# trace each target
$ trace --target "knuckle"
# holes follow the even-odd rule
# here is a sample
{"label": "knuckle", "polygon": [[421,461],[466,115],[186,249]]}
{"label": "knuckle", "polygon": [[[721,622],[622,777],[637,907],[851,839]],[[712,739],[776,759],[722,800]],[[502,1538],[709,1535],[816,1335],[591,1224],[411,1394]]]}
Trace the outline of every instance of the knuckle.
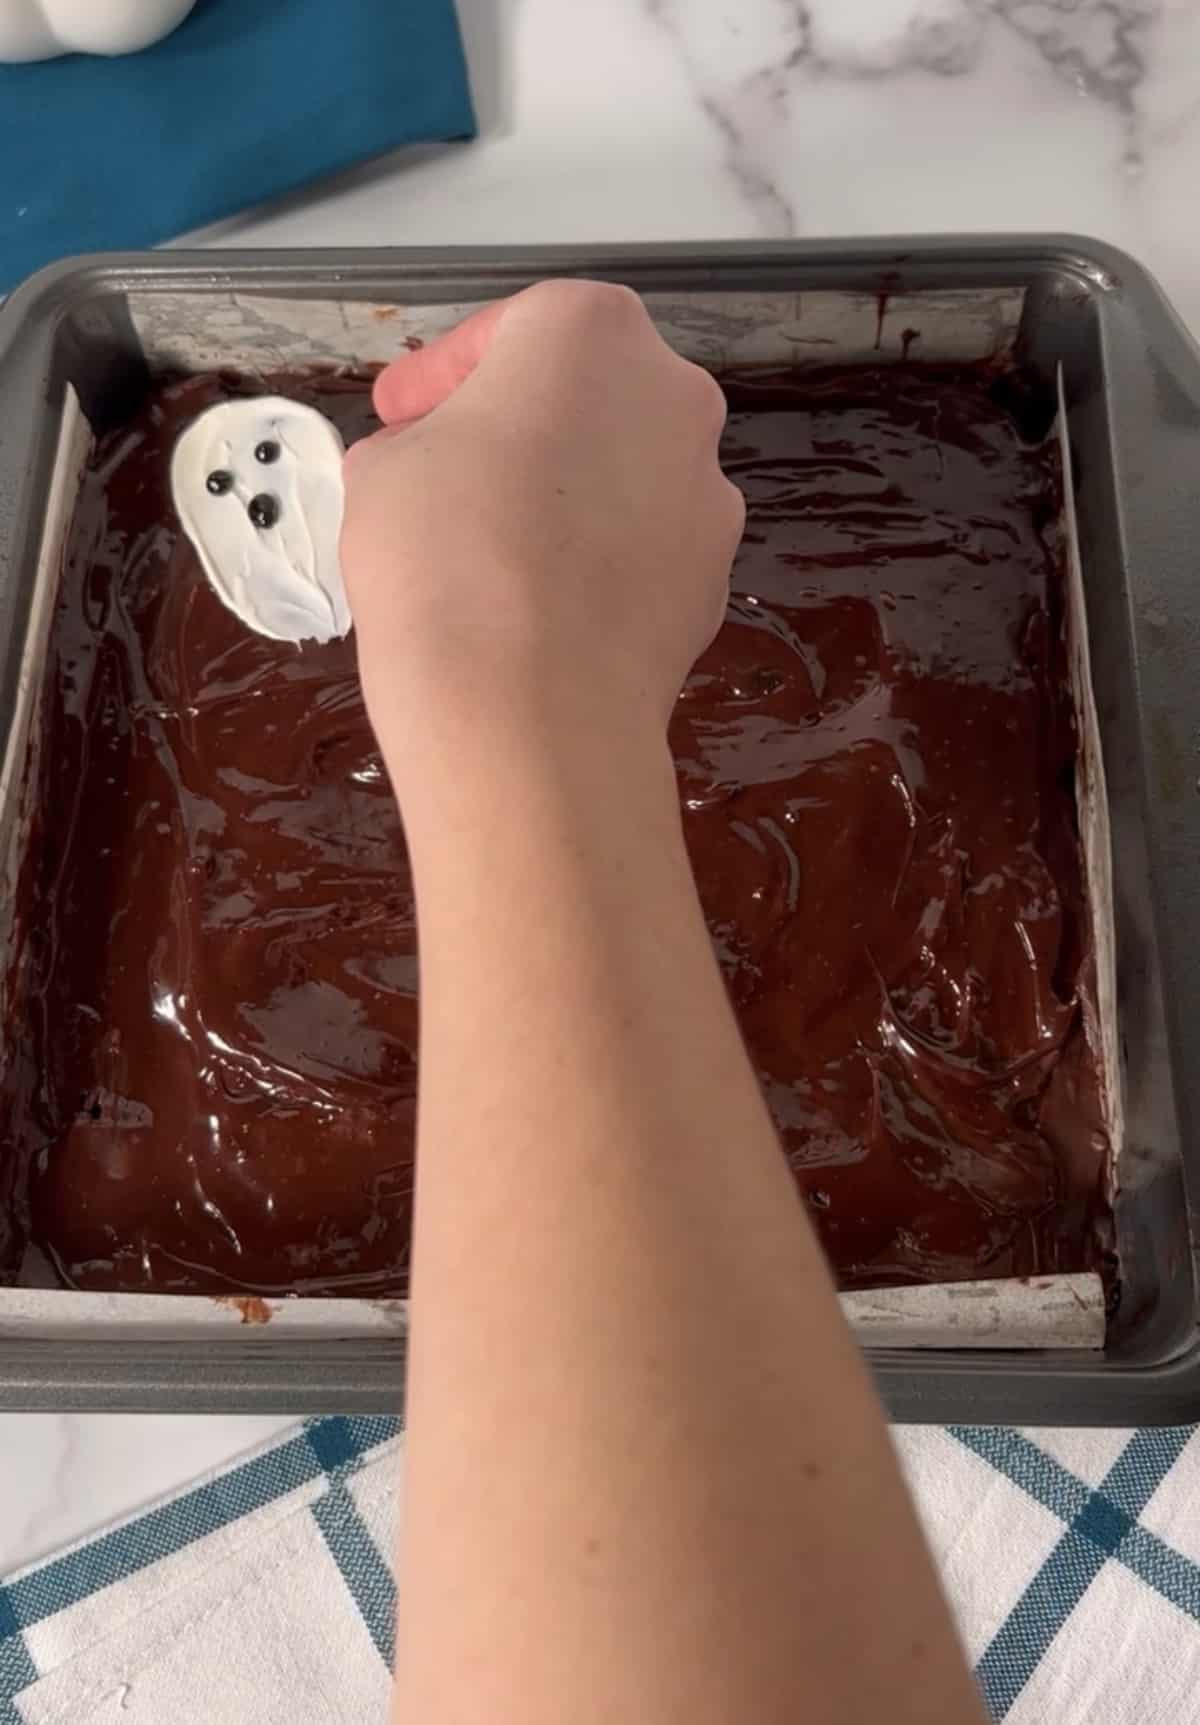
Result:
{"label": "knuckle", "polygon": [[712,374],[702,367],[691,362],[685,362],[689,386],[692,390],[696,413],[702,415],[705,428],[718,436],[725,425],[727,414],[727,402],[723,390]]}
{"label": "knuckle", "polygon": [[527,291],[529,297],[538,301],[542,310],[573,320],[588,322],[626,322],[646,317],[645,309],[639,296],[631,289],[622,285],[586,279],[556,278],[539,283]]}
{"label": "knuckle", "polygon": [[704,396],[714,424],[718,431],[723,429],[727,419],[728,405],[725,394],[717,380],[708,371],[702,371],[701,375],[704,381]]}
{"label": "knuckle", "polygon": [[582,315],[597,326],[625,330],[641,325],[649,326],[649,319],[642,301],[633,290],[620,284],[596,282],[581,282],[576,284],[580,291],[579,304]]}
{"label": "knuckle", "polygon": [[714,532],[718,539],[726,544],[731,559],[739,544],[745,528],[746,510],[744,497],[739,489],[722,476],[714,492],[712,502],[712,518]]}

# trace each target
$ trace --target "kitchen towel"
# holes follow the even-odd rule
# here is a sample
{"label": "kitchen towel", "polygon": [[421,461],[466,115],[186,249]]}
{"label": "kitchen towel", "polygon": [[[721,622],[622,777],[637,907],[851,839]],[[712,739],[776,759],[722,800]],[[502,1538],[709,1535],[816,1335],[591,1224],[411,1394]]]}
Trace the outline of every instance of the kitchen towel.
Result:
{"label": "kitchen towel", "polygon": [[[318,1418],[175,1497],[0,1583],[0,1725],[247,1725],[385,1725],[396,1596],[390,1567],[403,1477],[399,1422],[384,1418]],[[1127,1432],[908,1427],[893,1433],[993,1719],[1015,1725],[1194,1725],[1200,1721],[1200,1438],[1195,1427]]]}
{"label": "kitchen towel", "polygon": [[201,0],[177,32],[142,53],[113,59],[80,56],[0,68],[0,293],[45,262],[83,251],[145,247],[410,142],[470,137],[476,127],[453,0]]}

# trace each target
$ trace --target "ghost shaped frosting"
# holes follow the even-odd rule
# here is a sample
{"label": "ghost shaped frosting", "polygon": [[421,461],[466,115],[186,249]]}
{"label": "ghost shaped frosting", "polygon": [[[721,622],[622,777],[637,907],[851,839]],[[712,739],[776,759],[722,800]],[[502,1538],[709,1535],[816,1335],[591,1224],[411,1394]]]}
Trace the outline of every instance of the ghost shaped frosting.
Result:
{"label": "ghost shaped frosting", "polygon": [[0,63],[37,60],[74,52],[116,56],[142,49],[175,29],[193,8],[196,0],[0,0]]}
{"label": "ghost shaped frosting", "polygon": [[171,485],[176,511],[211,586],[229,609],[254,631],[277,640],[322,642],[347,634],[352,624],[340,571],[338,546],[343,506],[343,443],[335,427],[315,409],[277,396],[228,400],[201,413],[178,438],[171,461]]}

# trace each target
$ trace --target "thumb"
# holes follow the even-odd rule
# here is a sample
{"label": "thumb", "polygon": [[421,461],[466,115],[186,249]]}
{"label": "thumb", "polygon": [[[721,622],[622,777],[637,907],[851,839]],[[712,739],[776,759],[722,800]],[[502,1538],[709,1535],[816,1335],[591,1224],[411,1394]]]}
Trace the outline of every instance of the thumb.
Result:
{"label": "thumb", "polygon": [[375,380],[373,395],[374,410],[385,426],[400,426],[418,419],[435,409],[469,377],[485,354],[498,323],[510,301],[501,300],[485,306],[423,348],[403,354],[388,364]]}

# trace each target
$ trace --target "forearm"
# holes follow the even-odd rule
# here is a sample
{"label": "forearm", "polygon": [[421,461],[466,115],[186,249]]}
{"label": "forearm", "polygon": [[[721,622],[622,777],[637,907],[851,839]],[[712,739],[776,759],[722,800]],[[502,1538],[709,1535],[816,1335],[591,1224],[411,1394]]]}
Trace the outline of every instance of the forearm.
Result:
{"label": "forearm", "polygon": [[445,759],[402,797],[415,871],[422,943],[422,1085],[399,1715],[406,1725],[521,1718],[522,1725],[586,1725],[593,1719],[720,1721],[969,1720],[978,1717],[878,1415],[746,1059],[709,946],[684,849],[667,746],[632,719],[622,735],[488,704],[487,756],[465,715],[443,728],[435,745]]}

